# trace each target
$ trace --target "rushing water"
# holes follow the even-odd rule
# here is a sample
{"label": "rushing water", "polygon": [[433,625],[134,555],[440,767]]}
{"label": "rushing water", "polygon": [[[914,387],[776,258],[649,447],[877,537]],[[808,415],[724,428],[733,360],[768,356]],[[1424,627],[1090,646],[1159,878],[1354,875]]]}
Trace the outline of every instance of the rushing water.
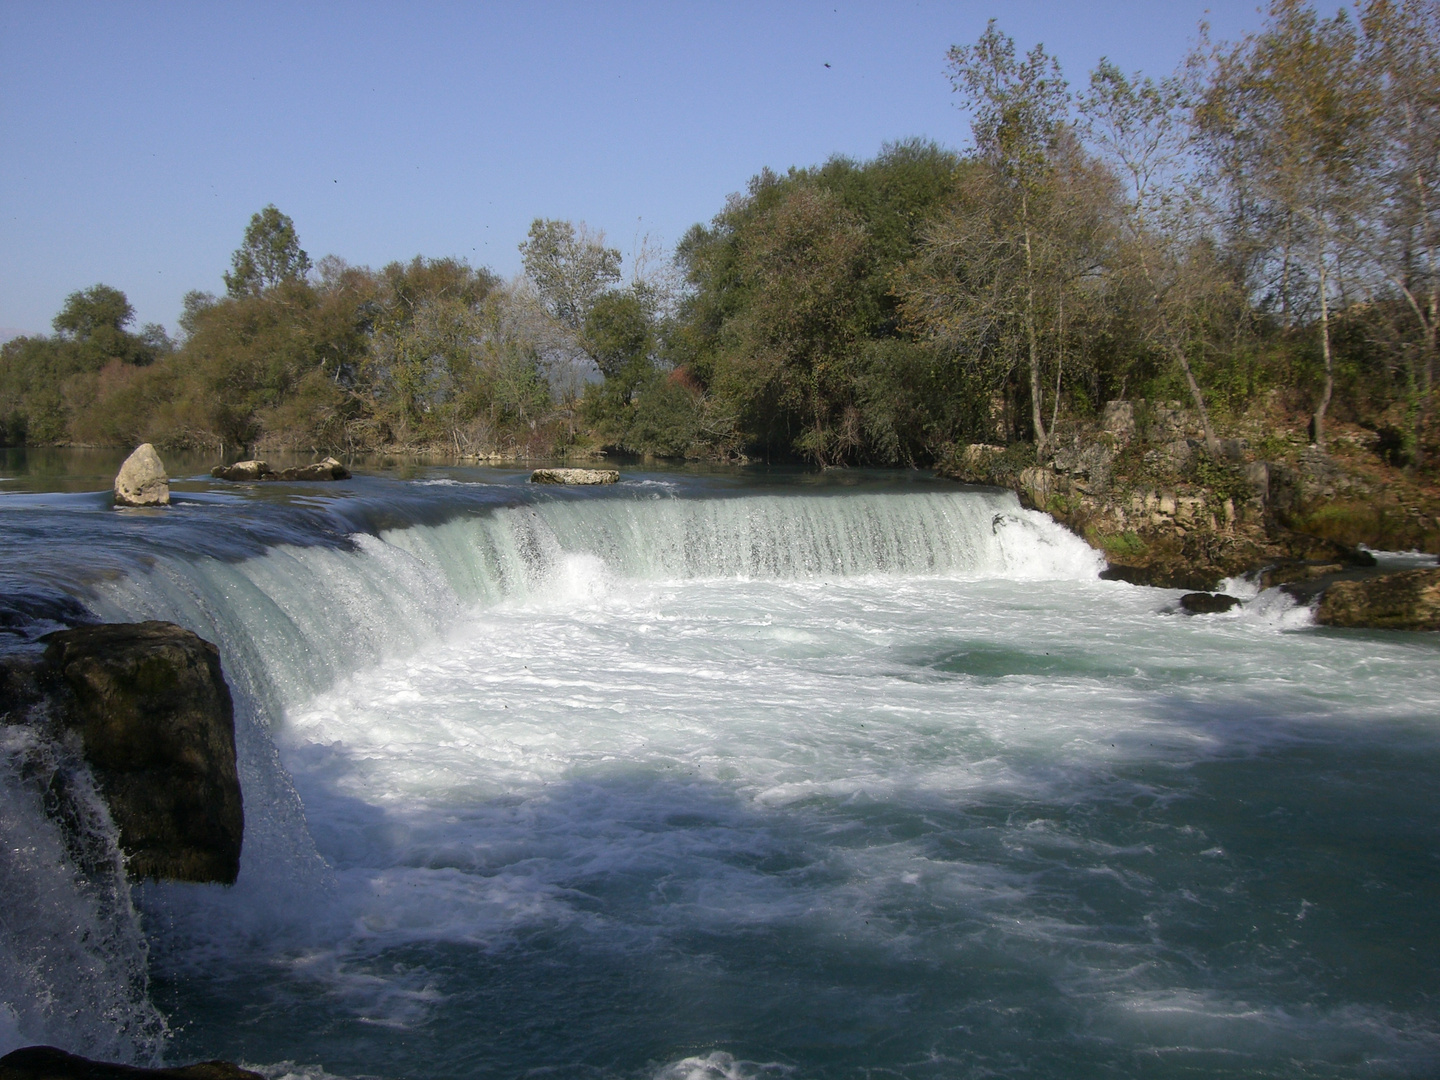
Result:
{"label": "rushing water", "polygon": [[74,616],[175,619],[218,643],[238,701],[237,739],[248,823],[238,885],[125,887],[98,803],[91,861],[108,871],[80,874],[38,806],[32,742],[15,730],[0,747],[1,1049],[39,1040],[135,1060],[236,1058],[271,1075],[567,1077],[1434,1076],[1440,1069],[1440,678],[1433,636],[1319,631],[1283,597],[1265,594],[1226,616],[1175,614],[1176,594],[1097,580],[1098,558],[1074,537],[1005,496],[906,477],[639,473],[607,491],[533,491],[501,471],[421,469],[409,480],[364,475],[334,488],[228,488],[194,480],[164,513],[114,513],[100,494],[19,492],[0,496],[1,613],[23,638]]}

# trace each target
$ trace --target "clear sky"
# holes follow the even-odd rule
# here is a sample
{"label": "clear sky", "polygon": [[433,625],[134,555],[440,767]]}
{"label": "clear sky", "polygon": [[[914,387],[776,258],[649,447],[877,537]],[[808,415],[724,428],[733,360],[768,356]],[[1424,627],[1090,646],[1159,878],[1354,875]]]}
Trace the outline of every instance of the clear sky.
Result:
{"label": "clear sky", "polygon": [[975,41],[992,15],[1023,50],[1042,41],[1078,86],[1102,54],[1128,69],[1167,74],[1190,47],[1203,18],[1220,38],[1237,38],[1263,21],[1254,0],[927,2],[783,2],[277,3],[0,1],[0,329],[43,333],[68,293],[101,281],[126,291],[141,321],[174,326],[184,292],[217,290],[250,215],[271,201],[292,217],[306,251],[373,266],[415,255],[459,256],[508,276],[520,269],[517,247],[535,216],[584,220],[627,253],[646,232],[671,246],[693,222],[709,220],[760,169],[819,163],[834,154],[872,157],[886,141],[919,135],[956,148],[968,144],[968,127],[944,74],[947,47]]}

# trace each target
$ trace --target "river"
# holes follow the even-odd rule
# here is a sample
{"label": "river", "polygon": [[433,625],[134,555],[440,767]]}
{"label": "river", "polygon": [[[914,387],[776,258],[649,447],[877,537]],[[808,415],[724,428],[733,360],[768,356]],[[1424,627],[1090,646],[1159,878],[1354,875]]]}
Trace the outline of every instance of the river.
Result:
{"label": "river", "polygon": [[0,1052],[35,1041],[141,1063],[227,1057],[272,1076],[688,1078],[1434,1076],[1440,1065],[1440,644],[1434,635],[1324,631],[1282,594],[1262,594],[1223,616],[1177,614],[1178,593],[1099,580],[1097,554],[1007,493],[962,488],[915,473],[633,468],[607,489],[535,489],[522,471],[435,465],[372,469],[338,485],[223,485],[193,467],[165,511],[113,511],[95,468],[38,469],[13,453],[0,468],[0,619],[11,647],[74,618],[175,620],[217,643],[234,692],[247,836],[236,886],[131,885],[72,867],[23,765],[46,750],[15,728],[0,743]]}

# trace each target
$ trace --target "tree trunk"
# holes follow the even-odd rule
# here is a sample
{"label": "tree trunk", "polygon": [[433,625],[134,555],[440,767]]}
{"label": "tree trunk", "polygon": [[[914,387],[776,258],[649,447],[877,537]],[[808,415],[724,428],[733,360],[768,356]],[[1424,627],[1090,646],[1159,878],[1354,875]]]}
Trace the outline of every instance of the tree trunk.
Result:
{"label": "tree trunk", "polygon": [[[1032,423],[1034,430],[1037,462],[1044,460],[1048,447],[1048,439],[1043,419],[1038,339],[1035,321],[1035,304],[1032,254],[1030,232],[1027,226],[1023,235],[1027,276],[1026,307],[1026,321],[1031,399]],[[1022,201],[1022,214],[1026,211]]]}
{"label": "tree trunk", "polygon": [[1194,376],[1183,347],[1177,344],[1173,346],[1173,351],[1186,379],[1194,403],[1201,420],[1207,451],[1213,460],[1220,459],[1220,445],[1211,423],[1202,393]]}
{"label": "tree trunk", "polygon": [[1325,373],[1324,390],[1312,420],[1312,442],[1324,451],[1325,447],[1324,425],[1326,412],[1333,393],[1333,367],[1328,300],[1328,278],[1322,249],[1317,264],[1319,281],[1320,321],[1322,352]]}

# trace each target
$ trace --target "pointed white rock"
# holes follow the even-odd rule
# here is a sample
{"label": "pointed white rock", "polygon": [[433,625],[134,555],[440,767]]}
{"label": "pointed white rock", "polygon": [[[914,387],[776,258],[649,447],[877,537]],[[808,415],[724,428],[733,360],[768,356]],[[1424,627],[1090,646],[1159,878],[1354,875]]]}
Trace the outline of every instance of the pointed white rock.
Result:
{"label": "pointed white rock", "polygon": [[126,459],[116,478],[114,488],[116,505],[124,506],[145,506],[168,505],[169,497],[168,477],[163,463],[152,445],[146,442],[140,446]]}

